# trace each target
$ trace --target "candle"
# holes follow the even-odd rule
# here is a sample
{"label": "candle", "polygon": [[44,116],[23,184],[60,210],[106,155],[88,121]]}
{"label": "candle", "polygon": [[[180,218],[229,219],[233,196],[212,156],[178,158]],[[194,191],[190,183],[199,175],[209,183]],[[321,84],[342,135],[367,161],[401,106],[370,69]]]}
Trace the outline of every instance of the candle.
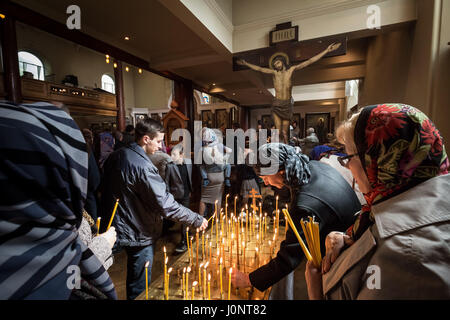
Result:
{"label": "candle", "polygon": [[184,298],[185,300],[186,298],[186,292],[185,288],[186,278],[186,267],[183,268],[182,284],[181,286],[182,294]]}
{"label": "candle", "polygon": [[202,259],[205,260],[205,231],[202,231]]}
{"label": "candle", "polygon": [[248,216],[249,212],[248,211],[248,205],[245,206],[246,210],[246,227],[245,232],[246,240],[248,240]]}
{"label": "candle", "polygon": [[206,274],[207,268],[209,264],[210,263],[206,263],[203,270],[203,298],[206,299],[206,290],[207,286],[206,279]]}
{"label": "candle", "polygon": [[187,268],[186,279],[186,287],[185,285],[186,293],[186,299],[188,299],[189,287],[189,273],[191,272],[191,268],[189,267]]}
{"label": "candle", "polygon": [[187,227],[186,230],[186,236],[188,251],[189,259],[190,263],[192,262],[191,257],[190,251],[189,240],[189,227]]}
{"label": "candle", "polygon": [[232,267],[230,267],[229,272],[229,276],[228,291],[228,300],[231,300],[231,279],[232,271]]}
{"label": "candle", "polygon": [[216,248],[218,245],[218,237],[219,233],[218,230],[219,226],[217,225],[219,225],[219,221],[220,219],[218,215],[215,217],[217,217],[216,226]]}
{"label": "candle", "polygon": [[244,271],[245,273],[246,263],[246,245],[245,240],[243,241],[242,242],[243,258]]}
{"label": "candle", "polygon": [[230,266],[232,266],[233,259],[231,258],[233,258],[232,251],[233,253],[233,248],[234,234],[232,234],[231,237],[230,255]]}
{"label": "candle", "polygon": [[191,255],[191,263],[189,264],[193,265],[193,262],[194,258],[193,260],[194,255],[193,248],[193,237],[194,239],[193,235],[190,239]]}
{"label": "candle", "polygon": [[278,204],[279,196],[277,196],[276,199],[276,214],[278,211]]}
{"label": "candle", "polygon": [[116,213],[117,208],[119,203],[119,199],[117,199],[114,207],[112,215],[107,228],[106,230],[108,231],[111,225],[113,220]]}
{"label": "candle", "polygon": [[97,220],[96,224],[97,230],[97,237],[99,235],[99,231],[100,227],[101,217],[98,217]]}
{"label": "candle", "polygon": [[168,257],[165,258],[164,269],[164,294],[166,289],[167,283],[167,269]]}
{"label": "candle", "polygon": [[237,264],[239,267],[239,242],[240,244],[239,237],[240,230],[239,227],[239,219],[236,220],[237,228],[237,235],[236,244],[237,250],[236,254],[237,258]]}
{"label": "candle", "polygon": [[212,259],[212,242],[209,242],[209,263],[211,263]]}
{"label": "candle", "polygon": [[198,262],[199,250],[199,230],[197,227],[196,234],[196,266],[198,266]]}
{"label": "candle", "polygon": [[166,251],[166,247],[164,245],[163,249],[164,255],[164,261],[166,261],[167,257]]}
{"label": "candle", "polygon": [[147,261],[145,265],[145,276],[146,292],[146,300],[148,300],[148,273],[149,261]]}
{"label": "candle", "polygon": [[209,272],[208,277],[208,300],[211,300],[211,290],[210,285],[211,279],[211,275]]}
{"label": "candle", "polygon": [[255,249],[255,263],[257,264],[257,268],[259,268],[259,249],[257,246]]}
{"label": "candle", "polygon": [[223,288],[222,273],[222,265],[223,259],[221,256],[220,261],[220,266],[219,270],[220,274],[220,294],[222,300]]}
{"label": "candle", "polygon": [[272,243],[270,239],[269,241],[269,245],[270,249],[269,254],[271,260],[272,257]]}
{"label": "candle", "polygon": [[167,279],[166,292],[166,300],[169,300],[169,295],[170,279],[170,274],[172,270],[172,268],[169,268],[167,275]]}
{"label": "candle", "polygon": [[229,194],[226,195],[225,208],[225,216],[228,217],[228,209],[227,211],[228,205],[228,200]]}
{"label": "candle", "polygon": [[197,281],[194,281],[192,287],[192,293],[191,300],[195,300],[195,288],[197,285],[198,284]]}
{"label": "candle", "polygon": [[236,207],[237,202],[237,198],[239,197],[235,196],[234,201],[234,213],[236,216],[237,205]]}
{"label": "candle", "polygon": [[199,289],[201,293],[201,289],[200,288],[202,284],[201,279],[201,269],[203,266],[203,262],[198,268],[198,276],[199,282],[198,280],[199,284]]}

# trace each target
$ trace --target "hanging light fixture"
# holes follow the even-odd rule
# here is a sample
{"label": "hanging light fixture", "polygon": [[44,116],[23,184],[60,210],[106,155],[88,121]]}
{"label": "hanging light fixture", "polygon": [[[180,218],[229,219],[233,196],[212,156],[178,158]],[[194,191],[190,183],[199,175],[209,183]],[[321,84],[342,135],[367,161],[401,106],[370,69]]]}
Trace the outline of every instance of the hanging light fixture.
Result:
{"label": "hanging light fixture", "polygon": [[142,75],[143,71],[140,67],[138,71],[140,75],[141,73]]}
{"label": "hanging light fixture", "polygon": [[130,70],[128,66],[127,65],[125,69],[127,73],[128,71],[129,73],[129,69]]}
{"label": "hanging light fixture", "polygon": [[113,66],[115,67],[113,68],[117,68],[118,66],[116,62],[115,62]]}

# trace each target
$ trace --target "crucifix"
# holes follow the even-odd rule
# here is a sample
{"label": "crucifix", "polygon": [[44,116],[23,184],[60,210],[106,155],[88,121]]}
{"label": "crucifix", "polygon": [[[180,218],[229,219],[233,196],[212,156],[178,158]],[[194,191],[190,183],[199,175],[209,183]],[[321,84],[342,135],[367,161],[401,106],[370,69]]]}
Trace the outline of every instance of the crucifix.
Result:
{"label": "crucifix", "polygon": [[[283,143],[287,144],[289,136],[289,127],[292,120],[293,108],[294,102],[292,96],[292,77],[294,72],[302,69],[316,62],[325,56],[340,55],[345,54],[346,50],[346,43],[347,39],[344,37],[330,37],[299,42],[295,39],[298,35],[298,26],[293,27],[289,23],[278,25],[274,32],[279,36],[285,30],[284,34],[293,35],[285,41],[273,44],[272,31],[270,42],[273,47],[260,49],[239,53],[234,56],[234,71],[243,70],[239,66],[247,67],[255,71],[271,75],[275,92],[275,96],[272,103],[271,111],[276,129],[280,130],[280,135]],[[295,34],[289,30],[295,28]],[[301,62],[296,64],[293,62]]]}
{"label": "crucifix", "polygon": [[254,189],[253,189],[248,193],[250,194],[250,198],[252,198],[252,203],[251,207],[253,208],[253,211],[257,212],[256,200],[257,198],[262,199],[262,196],[258,194],[258,192]]}

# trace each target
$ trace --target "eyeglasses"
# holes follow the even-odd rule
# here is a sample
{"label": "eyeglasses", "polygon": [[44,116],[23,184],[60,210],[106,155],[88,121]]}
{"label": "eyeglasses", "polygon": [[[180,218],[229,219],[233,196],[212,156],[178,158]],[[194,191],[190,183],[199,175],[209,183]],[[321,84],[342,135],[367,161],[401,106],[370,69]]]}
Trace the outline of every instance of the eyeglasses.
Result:
{"label": "eyeglasses", "polygon": [[345,167],[348,167],[349,162],[351,158],[354,158],[352,157],[359,155],[357,154],[351,154],[353,155],[341,156],[337,158],[340,164]]}

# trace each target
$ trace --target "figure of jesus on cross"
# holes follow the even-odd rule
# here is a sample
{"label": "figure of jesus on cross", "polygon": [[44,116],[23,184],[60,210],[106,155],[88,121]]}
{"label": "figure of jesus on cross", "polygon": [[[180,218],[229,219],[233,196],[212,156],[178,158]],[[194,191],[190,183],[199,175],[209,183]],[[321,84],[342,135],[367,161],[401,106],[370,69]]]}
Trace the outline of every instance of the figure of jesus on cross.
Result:
{"label": "figure of jesus on cross", "polygon": [[251,64],[243,60],[237,60],[236,63],[240,65],[246,66],[256,71],[272,75],[275,92],[275,97],[272,106],[272,113],[276,129],[280,130],[280,135],[282,140],[286,145],[288,142],[289,132],[289,128],[292,117],[292,111],[294,102],[292,96],[292,76],[295,71],[302,69],[314,63],[330,52],[337,50],[341,45],[341,43],[334,43],[327,47],[324,51],[309,59],[299,64],[295,65],[289,66],[289,58],[287,54],[280,52],[275,53],[271,58],[269,62],[270,69]]}

